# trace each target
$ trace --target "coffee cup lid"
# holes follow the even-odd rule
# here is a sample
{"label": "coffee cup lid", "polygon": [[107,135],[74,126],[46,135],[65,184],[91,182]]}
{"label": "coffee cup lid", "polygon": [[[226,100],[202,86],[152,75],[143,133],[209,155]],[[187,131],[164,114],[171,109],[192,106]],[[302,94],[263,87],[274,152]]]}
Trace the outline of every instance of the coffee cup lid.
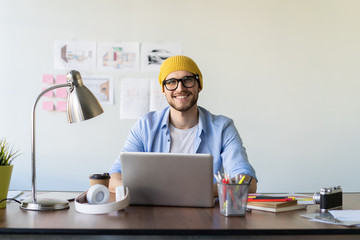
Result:
{"label": "coffee cup lid", "polygon": [[93,179],[110,179],[110,177],[109,173],[104,173],[102,174],[94,174],[90,175],[90,177],[88,178]]}

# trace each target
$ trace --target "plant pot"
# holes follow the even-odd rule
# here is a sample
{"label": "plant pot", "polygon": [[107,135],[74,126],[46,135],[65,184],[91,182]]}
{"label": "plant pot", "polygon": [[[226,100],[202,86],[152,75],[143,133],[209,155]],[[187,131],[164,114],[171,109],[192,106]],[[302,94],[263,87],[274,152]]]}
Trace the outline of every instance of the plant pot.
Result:
{"label": "plant pot", "polygon": [[[13,165],[8,165],[10,166],[0,166],[0,200],[7,198],[8,191],[10,183],[11,176],[13,168]],[[0,208],[5,208],[6,206],[6,201],[4,201],[0,203]]]}

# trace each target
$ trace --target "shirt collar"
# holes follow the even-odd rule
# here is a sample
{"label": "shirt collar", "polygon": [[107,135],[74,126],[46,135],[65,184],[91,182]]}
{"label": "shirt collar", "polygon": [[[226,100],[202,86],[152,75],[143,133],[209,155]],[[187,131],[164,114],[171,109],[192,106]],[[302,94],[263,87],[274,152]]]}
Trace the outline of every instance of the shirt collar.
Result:
{"label": "shirt collar", "polygon": [[[206,133],[206,121],[204,113],[202,108],[200,107],[198,107],[199,116],[199,120],[198,127],[199,125],[199,130],[198,132],[200,133],[199,136],[202,132]],[[164,113],[163,116],[164,116],[162,120],[161,128],[169,128],[170,126],[169,121],[170,107],[168,107],[164,109]]]}

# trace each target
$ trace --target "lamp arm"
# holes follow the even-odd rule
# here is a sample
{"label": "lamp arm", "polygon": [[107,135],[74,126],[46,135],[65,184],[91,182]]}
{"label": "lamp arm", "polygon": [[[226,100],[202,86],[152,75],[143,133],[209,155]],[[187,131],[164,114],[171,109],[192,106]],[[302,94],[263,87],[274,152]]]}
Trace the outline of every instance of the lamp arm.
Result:
{"label": "lamp arm", "polygon": [[46,89],[40,93],[35,102],[32,109],[32,115],[31,119],[32,123],[32,137],[31,141],[32,153],[32,197],[33,203],[36,203],[36,176],[35,157],[35,114],[36,106],[40,98],[45,94],[50,91],[58,88],[69,87],[71,88],[74,85],[71,83],[67,83],[65,84],[61,84],[55,85]]}

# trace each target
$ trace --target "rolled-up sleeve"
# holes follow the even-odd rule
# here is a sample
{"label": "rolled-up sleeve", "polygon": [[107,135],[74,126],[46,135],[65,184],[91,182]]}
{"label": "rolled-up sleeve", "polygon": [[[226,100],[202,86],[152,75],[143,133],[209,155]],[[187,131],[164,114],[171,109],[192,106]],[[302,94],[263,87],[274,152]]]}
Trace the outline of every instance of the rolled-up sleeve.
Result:
{"label": "rolled-up sleeve", "polygon": [[[130,132],[126,141],[123,148],[122,148],[121,152],[143,152],[144,150],[141,131],[141,119],[139,119],[134,126]],[[108,174],[112,174],[117,172],[121,172],[121,168],[120,153],[111,167]]]}
{"label": "rolled-up sleeve", "polygon": [[254,169],[249,162],[247,157],[246,150],[244,146],[241,138],[232,120],[231,119],[225,127],[223,131],[223,145],[222,149],[221,156],[223,163],[224,170],[232,177],[239,174],[245,174],[251,176],[257,180],[256,174]]}

